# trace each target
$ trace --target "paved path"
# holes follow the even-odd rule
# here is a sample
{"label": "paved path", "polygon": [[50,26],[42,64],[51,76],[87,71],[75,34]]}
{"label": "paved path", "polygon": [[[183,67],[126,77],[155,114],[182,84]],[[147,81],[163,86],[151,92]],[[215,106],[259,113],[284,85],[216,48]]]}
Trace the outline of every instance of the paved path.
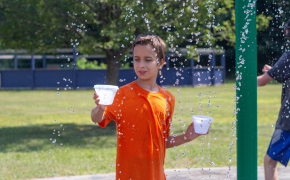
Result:
{"label": "paved path", "polygon": [[[183,169],[167,169],[166,168],[165,173],[167,177],[167,180],[178,180],[176,179],[185,180],[201,180],[199,179],[208,180],[236,180],[237,178],[236,167],[231,167],[231,168],[230,172],[228,167],[220,167],[216,168],[212,168],[209,170],[208,168],[204,168],[204,171],[199,168],[189,169],[191,170]],[[114,180],[115,176],[115,173],[108,173],[106,174],[99,174],[89,175],[75,176],[59,177],[51,178],[33,179],[36,180]],[[286,168],[281,166],[278,166],[278,168],[279,180],[290,180],[290,167]],[[258,180],[264,180],[264,171],[263,167],[258,167]]]}

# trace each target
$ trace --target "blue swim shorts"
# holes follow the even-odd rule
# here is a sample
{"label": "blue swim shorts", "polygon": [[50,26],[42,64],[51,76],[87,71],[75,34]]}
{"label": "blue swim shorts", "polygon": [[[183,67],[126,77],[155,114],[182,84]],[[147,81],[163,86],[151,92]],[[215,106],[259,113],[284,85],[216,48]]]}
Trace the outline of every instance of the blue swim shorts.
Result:
{"label": "blue swim shorts", "polygon": [[271,140],[267,153],[273,160],[278,161],[286,167],[288,163],[290,156],[290,132],[284,131],[283,131],[280,129],[276,129]]}

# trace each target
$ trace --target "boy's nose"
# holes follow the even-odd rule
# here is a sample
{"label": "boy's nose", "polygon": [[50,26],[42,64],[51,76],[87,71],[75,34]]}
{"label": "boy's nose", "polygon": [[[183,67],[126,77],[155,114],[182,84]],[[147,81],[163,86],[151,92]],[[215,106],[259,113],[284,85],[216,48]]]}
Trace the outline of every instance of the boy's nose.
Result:
{"label": "boy's nose", "polygon": [[138,63],[138,67],[145,67],[145,64],[143,62],[139,62],[141,63]]}

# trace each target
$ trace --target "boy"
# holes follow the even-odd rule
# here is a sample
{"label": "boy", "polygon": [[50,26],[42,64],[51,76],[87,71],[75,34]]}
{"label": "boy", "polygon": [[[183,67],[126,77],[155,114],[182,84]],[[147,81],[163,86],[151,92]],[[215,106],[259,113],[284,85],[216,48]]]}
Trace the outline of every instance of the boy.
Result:
{"label": "boy", "polygon": [[164,167],[164,162],[166,149],[186,143],[196,138],[200,135],[194,132],[193,123],[189,125],[186,133],[175,137],[169,135],[175,103],[175,98],[171,93],[163,89],[157,85],[156,81],[158,74],[165,62],[165,55],[166,47],[164,41],[156,35],[150,34],[140,34],[133,43],[133,58],[134,70],[138,77],[138,80],[121,87],[117,92],[112,105],[105,106],[99,104],[98,94],[94,93],[94,100],[97,105],[92,111],[91,117],[93,122],[98,123],[101,127],[105,127],[112,119],[116,122],[117,132],[117,146],[116,169],[116,180],[165,180]]}
{"label": "boy", "polygon": [[[264,158],[264,162],[265,180],[278,180],[277,165],[278,161],[286,167],[288,163],[290,156],[290,106],[290,52],[288,51],[283,54],[273,67],[269,66],[270,65],[265,65],[263,69],[264,74],[257,77],[257,86],[263,86],[273,79],[274,79],[280,83],[284,83],[282,85],[281,106],[278,119],[276,123],[275,131],[266,154]],[[290,26],[290,19],[285,26],[285,31],[287,38],[290,37],[289,30]]]}

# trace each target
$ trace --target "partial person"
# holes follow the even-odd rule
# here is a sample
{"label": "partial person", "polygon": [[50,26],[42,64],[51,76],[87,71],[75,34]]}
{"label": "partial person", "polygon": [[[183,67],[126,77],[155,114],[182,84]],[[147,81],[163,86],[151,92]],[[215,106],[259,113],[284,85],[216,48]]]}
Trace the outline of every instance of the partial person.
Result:
{"label": "partial person", "polygon": [[165,63],[165,56],[166,46],[164,42],[159,36],[152,34],[140,34],[133,43],[133,60],[134,70],[139,79],[119,88],[117,92],[112,105],[106,106],[99,104],[99,97],[97,93],[94,94],[94,99],[97,106],[92,110],[91,117],[92,121],[99,124],[103,128],[112,120],[116,121],[117,135],[116,177],[117,180],[165,180],[166,178],[164,171],[164,164],[166,148],[171,148],[191,141],[201,135],[196,133],[195,134],[193,122],[188,126],[187,130],[184,134],[175,136],[170,136],[170,131],[172,124],[172,119],[175,103],[175,97],[168,91],[158,86],[156,82],[158,74]]}
{"label": "partial person", "polygon": [[[290,95],[290,52],[286,51],[279,59],[273,67],[266,65],[262,68],[263,75],[257,77],[257,86],[265,86],[269,81],[273,80],[273,79],[282,84],[281,106],[277,122],[276,123],[275,130],[270,143],[267,151],[264,158],[264,162],[265,180],[278,180],[277,163],[279,162],[286,167],[288,163],[290,156]],[[290,18],[284,28],[285,34],[288,40],[290,40]]]}

